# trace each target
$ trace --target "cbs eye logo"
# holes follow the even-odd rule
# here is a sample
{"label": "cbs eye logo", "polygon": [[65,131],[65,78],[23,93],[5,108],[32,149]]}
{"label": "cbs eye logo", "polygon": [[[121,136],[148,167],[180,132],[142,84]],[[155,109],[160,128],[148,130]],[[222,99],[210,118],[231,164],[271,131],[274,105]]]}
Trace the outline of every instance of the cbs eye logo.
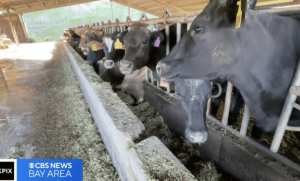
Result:
{"label": "cbs eye logo", "polygon": [[29,168],[33,169],[34,167],[34,163],[29,163]]}

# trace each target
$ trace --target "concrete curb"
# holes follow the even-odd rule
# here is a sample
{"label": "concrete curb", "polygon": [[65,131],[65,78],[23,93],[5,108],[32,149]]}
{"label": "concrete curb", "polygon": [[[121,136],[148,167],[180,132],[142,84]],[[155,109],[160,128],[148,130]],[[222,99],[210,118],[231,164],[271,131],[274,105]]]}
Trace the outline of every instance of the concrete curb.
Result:
{"label": "concrete curb", "polygon": [[144,172],[141,167],[141,161],[131,153],[130,154],[126,146],[126,141],[131,140],[127,136],[119,131],[114,124],[111,118],[103,106],[94,90],[90,85],[87,79],[79,67],[75,60],[73,55],[69,51],[67,46],[71,46],[66,43],[62,43],[64,47],[73,69],[75,73],[81,89],[90,109],[92,115],[95,121],[99,131],[102,139],[110,155],[111,155],[112,161],[116,169],[121,180],[128,181],[134,180],[141,181],[146,181],[147,176]]}

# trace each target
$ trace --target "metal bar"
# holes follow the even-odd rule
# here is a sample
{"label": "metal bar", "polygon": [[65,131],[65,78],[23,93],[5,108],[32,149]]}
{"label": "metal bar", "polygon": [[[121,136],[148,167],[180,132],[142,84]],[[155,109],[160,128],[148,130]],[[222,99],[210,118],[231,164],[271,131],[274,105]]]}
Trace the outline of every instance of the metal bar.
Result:
{"label": "metal bar", "polygon": [[295,95],[300,96],[300,86],[292,86],[290,90],[290,94],[291,93]]}
{"label": "metal bar", "polygon": [[170,36],[169,38],[170,33],[168,32],[170,32],[169,27],[169,25],[165,25],[165,30],[167,39],[166,48],[166,55],[168,55],[170,50]]}
{"label": "metal bar", "polygon": [[179,40],[180,42],[181,34],[181,23],[177,23],[177,27],[176,25],[177,29],[177,32],[176,30],[177,35],[176,39],[178,44]]}
{"label": "metal bar", "polygon": [[300,127],[286,126],[286,130],[293,131],[300,131]]}
{"label": "metal bar", "polygon": [[[165,25],[165,30],[167,39],[166,48],[166,55],[168,55],[170,51],[170,35],[169,37],[170,33],[170,29],[168,24]],[[169,94],[171,91],[170,85],[168,82],[167,91]]]}
{"label": "metal bar", "polygon": [[147,66],[145,70],[146,72],[146,73],[145,77],[147,82],[149,81],[149,77],[148,72],[149,72]]}
{"label": "metal bar", "polygon": [[14,37],[15,42],[19,48],[19,41],[16,33],[15,28],[14,28],[12,23],[10,14],[9,9],[6,9],[7,15],[9,22],[12,32],[12,33]]}
{"label": "metal bar", "polygon": [[69,60],[75,73],[77,79],[86,101],[90,109],[92,115],[100,133],[105,146],[109,153],[121,180],[137,180],[146,181],[146,176],[138,164],[136,159],[127,150],[124,145],[124,140],[127,139],[116,127],[111,118],[105,109],[102,103],[95,92],[91,86],[76,62],[75,58],[69,50],[68,47],[71,48],[65,41],[63,45]]}
{"label": "metal bar", "polygon": [[296,103],[294,103],[293,106],[295,108],[299,110],[300,110],[300,105]]}
{"label": "metal bar", "polygon": [[191,26],[192,23],[188,23],[187,26],[187,30],[189,30]]}
{"label": "metal bar", "polygon": [[207,105],[206,116],[209,116],[210,114],[211,100],[211,98],[209,98],[207,102]]}
{"label": "metal bar", "polygon": [[222,123],[225,127],[226,125],[227,127],[229,114],[231,99],[232,91],[233,87],[232,83],[228,81],[227,85],[227,89],[226,94],[225,103],[223,112]]}
{"label": "metal bar", "polygon": [[247,105],[245,105],[244,113],[243,116],[242,123],[240,131],[241,136],[246,136],[248,125],[249,124],[250,112],[249,107],[248,109]]}
{"label": "metal bar", "polygon": [[151,84],[154,85],[154,80],[153,73],[150,69],[150,74]]}
{"label": "metal bar", "polygon": [[157,31],[160,31],[160,24],[158,23],[157,22],[156,27]]}
{"label": "metal bar", "polygon": [[[295,103],[297,96],[290,93],[288,93],[281,115],[279,120],[275,134],[270,148],[272,152],[278,152],[283,136],[293,108],[293,104]],[[295,74],[293,81],[292,86],[300,86],[300,61],[299,61]]]}
{"label": "metal bar", "polygon": [[300,168],[299,165],[287,158],[279,154],[274,153],[272,152],[266,147],[260,144],[252,139],[248,137],[241,136],[239,132],[228,126],[223,126],[221,122],[215,118],[211,116],[207,116],[207,119],[211,121],[215,124],[226,129],[239,138],[243,140],[251,146],[258,149],[263,152],[270,156],[279,162],[283,163],[289,167],[296,170],[300,172]]}

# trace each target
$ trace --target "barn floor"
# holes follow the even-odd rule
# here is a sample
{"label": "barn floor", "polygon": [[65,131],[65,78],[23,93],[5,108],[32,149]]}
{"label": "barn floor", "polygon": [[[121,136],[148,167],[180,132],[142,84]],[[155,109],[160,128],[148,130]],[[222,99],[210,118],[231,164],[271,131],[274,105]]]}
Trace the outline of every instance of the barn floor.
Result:
{"label": "barn floor", "polygon": [[119,180],[118,176],[113,166],[89,111],[78,84],[61,42],[43,42],[39,43],[21,44],[20,48],[12,47],[10,49],[0,50],[0,158],[79,158],[83,159],[83,165],[84,180],[104,180]]}

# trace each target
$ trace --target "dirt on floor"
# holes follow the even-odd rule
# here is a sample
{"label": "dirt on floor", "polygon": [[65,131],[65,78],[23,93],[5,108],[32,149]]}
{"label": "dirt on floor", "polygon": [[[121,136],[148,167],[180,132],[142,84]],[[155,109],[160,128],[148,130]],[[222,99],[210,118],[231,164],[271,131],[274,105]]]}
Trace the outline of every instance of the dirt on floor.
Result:
{"label": "dirt on floor", "polygon": [[[151,136],[157,136],[170,150],[191,173],[200,181],[208,180],[211,181],[216,181],[221,180],[225,181],[234,180],[233,178],[227,178],[227,176],[221,174],[217,169],[214,163],[199,153],[199,151],[194,148],[191,143],[183,139],[179,136],[171,132],[168,128],[163,119],[158,112],[155,112],[153,107],[147,102],[145,102],[136,106],[132,106],[129,104],[133,101],[132,97],[120,91],[116,93],[127,105],[140,120],[142,121],[146,128],[146,130],[139,140],[135,140],[136,143]],[[150,166],[150,170],[156,178],[164,178],[164,173],[160,173],[158,169],[160,167]],[[151,161],[150,157],[154,155],[146,155],[144,156],[149,157],[149,161]],[[162,164],[160,163],[151,163],[154,164]]]}
{"label": "dirt on floor", "polygon": [[[77,82],[73,71],[62,46],[61,42],[54,42],[55,48],[52,59],[44,65],[43,79],[41,80],[44,87],[40,93],[32,99],[33,104],[36,110],[24,114],[20,116],[9,117],[6,113],[5,121],[0,125],[0,129],[9,127],[11,131],[6,131],[6,138],[14,137],[18,138],[11,147],[11,151],[6,151],[4,158],[31,158],[66,159],[83,159],[83,176],[84,180],[101,180],[105,181],[120,180],[113,165],[110,157],[102,141],[79,86]],[[6,145],[7,140],[0,140],[2,145]],[[22,134],[23,139],[19,138],[18,135]],[[28,88],[33,88],[29,84]]]}

